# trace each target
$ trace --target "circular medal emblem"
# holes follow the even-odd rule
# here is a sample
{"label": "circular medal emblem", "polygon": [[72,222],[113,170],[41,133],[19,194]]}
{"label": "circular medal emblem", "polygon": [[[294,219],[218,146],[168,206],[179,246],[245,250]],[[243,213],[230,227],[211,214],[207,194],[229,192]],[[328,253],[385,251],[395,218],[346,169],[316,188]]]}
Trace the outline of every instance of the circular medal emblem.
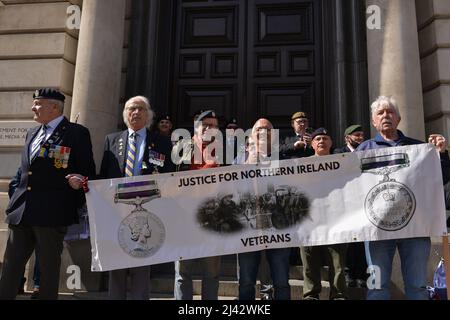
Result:
{"label": "circular medal emblem", "polygon": [[414,214],[416,206],[415,198],[412,192],[403,184],[393,181],[383,182],[373,187],[369,192],[365,200],[365,211],[368,218],[375,226],[383,230],[390,231],[395,231],[404,228],[409,222]]}
{"label": "circular medal emblem", "polygon": [[124,251],[132,257],[143,258],[151,256],[157,252],[162,245],[165,239],[165,229],[161,220],[154,214],[144,210],[142,211],[134,211],[123,220],[119,226],[118,235],[119,244]]}

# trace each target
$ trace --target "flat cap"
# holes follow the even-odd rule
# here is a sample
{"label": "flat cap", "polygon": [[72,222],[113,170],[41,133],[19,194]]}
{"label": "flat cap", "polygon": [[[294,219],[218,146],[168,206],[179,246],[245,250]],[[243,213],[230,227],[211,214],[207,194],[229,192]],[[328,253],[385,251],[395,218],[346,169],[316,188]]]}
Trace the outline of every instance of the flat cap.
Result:
{"label": "flat cap", "polygon": [[292,115],[291,120],[294,120],[298,118],[308,118],[306,113],[304,112],[296,112]]}
{"label": "flat cap", "polygon": [[57,100],[63,102],[65,101],[65,96],[61,92],[56,89],[50,88],[43,88],[35,91],[33,95],[33,99],[48,99]]}
{"label": "flat cap", "polygon": [[355,125],[352,125],[346,128],[344,132],[344,136],[346,136],[358,131],[363,131],[362,126],[358,124],[353,124]]}
{"label": "flat cap", "polygon": [[319,135],[323,135],[330,136],[328,130],[322,127],[317,129],[312,133],[311,138],[312,139],[313,139],[317,136]]}

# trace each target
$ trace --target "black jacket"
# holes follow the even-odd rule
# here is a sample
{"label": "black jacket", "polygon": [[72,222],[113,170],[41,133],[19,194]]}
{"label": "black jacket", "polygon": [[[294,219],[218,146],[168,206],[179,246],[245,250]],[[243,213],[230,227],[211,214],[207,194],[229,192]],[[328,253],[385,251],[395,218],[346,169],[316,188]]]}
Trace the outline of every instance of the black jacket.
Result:
{"label": "black jacket", "polygon": [[8,193],[10,200],[16,190],[20,182],[21,176],[21,168],[19,167],[17,171],[15,176],[12,179],[9,184]]}
{"label": "black jacket", "polygon": [[[100,170],[99,179],[115,178],[125,177],[125,167],[128,137],[128,130],[113,133],[106,136],[104,148],[104,152]],[[163,136],[158,133],[147,130],[147,134],[143,159],[146,165],[141,171],[141,175],[154,174],[154,165],[149,162],[149,149],[165,155],[164,167],[158,169],[159,173],[174,172],[174,166],[171,160],[172,143],[167,137]]]}
{"label": "black jacket", "polygon": [[[93,159],[91,139],[88,129],[80,125],[69,122],[65,117],[43,145],[46,150],[46,155],[42,157],[37,157],[30,165],[29,160],[29,146],[33,139],[40,130],[40,126],[31,129],[27,134],[20,167],[21,174],[20,181],[10,201],[6,210],[8,224],[16,225],[20,223],[31,226],[39,226],[50,227],[67,226],[78,222],[77,210],[85,201],[83,190],[75,190],[70,187],[65,176],[71,173],[77,173],[91,178],[95,177],[95,164]],[[70,147],[70,153],[67,164],[63,166],[54,158],[48,156],[52,146]]]}
{"label": "black jacket", "polygon": [[314,155],[315,153],[311,146],[307,145],[305,149],[295,149],[294,146],[295,142],[297,142],[299,138],[295,135],[294,136],[290,136],[285,138],[283,142],[283,143],[280,144],[280,159],[294,159],[304,157],[308,157]]}

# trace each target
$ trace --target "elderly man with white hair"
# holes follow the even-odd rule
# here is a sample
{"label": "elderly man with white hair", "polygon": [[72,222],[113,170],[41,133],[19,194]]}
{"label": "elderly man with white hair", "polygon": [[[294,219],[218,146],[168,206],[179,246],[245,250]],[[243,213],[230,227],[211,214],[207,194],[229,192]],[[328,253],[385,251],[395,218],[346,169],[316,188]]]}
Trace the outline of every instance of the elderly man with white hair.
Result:
{"label": "elderly man with white hair", "polygon": [[[153,121],[154,113],[147,98],[142,96],[136,96],[129,99],[124,106],[123,115],[124,123],[128,126],[127,130],[110,134],[106,138],[100,172],[100,178],[104,179],[109,178],[130,177],[134,176],[170,172],[174,170],[174,166],[171,160],[171,142],[168,138],[148,129]],[[109,281],[109,297],[115,300],[127,298],[127,276],[130,275],[131,281],[130,289],[131,293],[130,298],[134,300],[148,300],[150,291],[150,266],[138,267],[111,271]]]}
{"label": "elderly man with white hair", "polygon": [[[424,300],[428,299],[428,294],[426,289],[427,281],[427,266],[430,250],[431,243],[429,237],[422,237],[418,238],[398,239],[366,242],[366,255],[368,266],[372,273],[380,270],[380,275],[375,275],[375,277],[379,276],[381,280],[380,287],[368,290],[367,298],[371,300],[386,300],[391,298],[389,290],[393,259],[396,249],[398,249],[400,257],[406,297],[407,299],[416,300]],[[372,124],[378,132],[375,137],[362,143],[357,149],[358,151],[365,150],[399,146],[419,144],[423,142],[406,136],[397,128],[401,118],[397,104],[392,97],[381,96],[376,99],[371,106]],[[449,180],[448,174],[449,162],[449,158],[447,150],[447,144],[445,138],[439,134],[433,134],[429,136],[428,142],[433,144],[440,153],[444,184]]]}

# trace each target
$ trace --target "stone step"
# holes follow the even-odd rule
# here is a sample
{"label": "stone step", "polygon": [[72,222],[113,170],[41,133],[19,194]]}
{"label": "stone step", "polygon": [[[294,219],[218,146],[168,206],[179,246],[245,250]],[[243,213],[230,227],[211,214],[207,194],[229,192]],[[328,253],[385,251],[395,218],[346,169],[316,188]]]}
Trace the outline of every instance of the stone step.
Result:
{"label": "stone step", "polygon": [[[151,279],[151,288],[153,294],[158,295],[164,294],[169,296],[173,296],[174,278],[170,278],[155,278]],[[219,285],[219,296],[228,297],[233,297],[237,298],[239,294],[239,284],[237,280],[221,279]],[[291,296],[293,300],[301,300],[303,287],[303,280],[290,279],[289,281],[291,288]],[[349,298],[353,300],[365,300],[366,289],[362,288],[349,288]],[[327,300],[329,296],[330,290],[329,282],[325,281],[322,281],[322,290],[320,296],[320,300]],[[201,295],[201,279],[193,279],[193,291],[194,295]],[[256,295],[259,299],[260,282],[257,280],[256,289]]]}
{"label": "stone step", "polygon": [[[174,263],[165,263],[161,264],[152,266],[152,277],[158,278],[159,277],[167,277],[171,276],[174,277]],[[227,277],[237,279],[237,267],[236,262],[222,261],[221,268],[221,277]],[[290,266],[290,279],[303,280],[303,266]],[[323,266],[321,272],[323,281],[328,281],[328,266]],[[201,276],[201,271],[194,273],[194,276]]]}
{"label": "stone step", "polygon": [[[108,300],[108,295],[107,291],[96,292],[90,291],[80,291],[72,293],[60,294],[59,299],[66,300]],[[238,286],[237,281],[229,281],[225,280],[220,282],[219,291],[219,300],[235,300],[238,296]],[[290,280],[292,300],[301,300],[302,293],[303,281],[299,280]],[[365,300],[366,289],[358,288],[349,288],[349,298],[352,300]],[[152,300],[174,300],[173,292],[167,293],[155,291],[153,287],[153,289],[150,295]],[[322,291],[320,295],[320,300],[327,300],[328,298],[330,288],[328,282],[322,281]],[[201,298],[200,292],[201,284],[201,280],[193,280],[194,290],[194,300],[200,300]],[[168,287],[173,288],[173,280],[167,279],[152,279],[152,286],[159,284],[165,281]],[[18,300],[24,300],[29,299],[30,291],[25,294],[18,297]],[[257,296],[256,299],[260,299],[259,292],[259,282],[256,287]]]}
{"label": "stone step", "polygon": [[[228,255],[222,257],[221,266],[221,270],[220,274],[224,277],[232,277],[237,278],[237,263],[236,258],[232,257],[236,255]],[[174,275],[174,262],[165,263],[152,266],[152,275],[157,275],[157,276],[161,275],[165,276],[170,275]],[[195,269],[199,271],[196,273],[193,275],[201,275],[201,267],[200,267]]]}

